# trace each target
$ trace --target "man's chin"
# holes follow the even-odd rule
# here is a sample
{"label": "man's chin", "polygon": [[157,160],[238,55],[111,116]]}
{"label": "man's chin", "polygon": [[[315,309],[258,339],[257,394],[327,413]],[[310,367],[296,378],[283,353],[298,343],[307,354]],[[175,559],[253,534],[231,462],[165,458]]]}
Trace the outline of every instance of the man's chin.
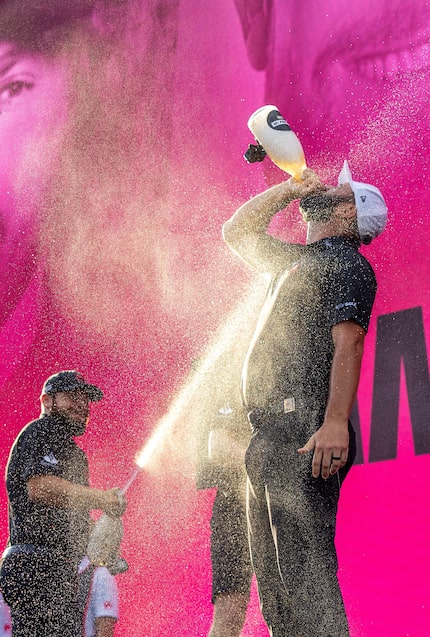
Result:
{"label": "man's chin", "polygon": [[315,221],[318,222],[327,222],[331,218],[332,212],[332,208],[327,208],[327,196],[318,194],[310,195],[305,197],[300,200],[300,211],[305,222]]}
{"label": "man's chin", "polygon": [[73,432],[74,436],[79,436],[84,434],[86,430],[87,425],[86,421],[85,423],[74,423],[74,427]]}
{"label": "man's chin", "polygon": [[70,429],[71,427],[71,432],[73,436],[79,436],[84,434],[86,430],[88,420],[83,421],[73,420],[69,419]]}

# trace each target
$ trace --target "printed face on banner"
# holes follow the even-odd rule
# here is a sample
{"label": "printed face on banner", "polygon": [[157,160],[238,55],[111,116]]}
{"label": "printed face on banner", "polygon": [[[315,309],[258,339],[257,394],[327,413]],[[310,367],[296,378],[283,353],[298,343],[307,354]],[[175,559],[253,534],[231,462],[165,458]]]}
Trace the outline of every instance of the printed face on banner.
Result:
{"label": "printed face on banner", "polygon": [[[266,95],[287,112],[291,112],[307,139],[312,139],[315,146],[321,144],[321,152],[330,144],[337,150],[345,152],[351,142],[359,143],[362,133],[378,120],[388,136],[387,119],[391,119],[391,137],[415,135],[415,129],[420,128],[420,134],[428,135],[428,110],[425,106],[428,94],[430,7],[421,2],[401,3],[378,2],[318,1],[286,3],[279,0],[272,0],[272,20],[268,30],[266,46]],[[255,28],[261,23],[261,18],[255,14]],[[379,142],[387,145],[388,141],[381,136]]]}
{"label": "printed face on banner", "polygon": [[1,311],[9,312],[28,281],[35,266],[35,254],[38,228],[45,194],[53,164],[57,158],[58,146],[67,110],[67,104],[64,71],[60,64],[42,56],[22,51],[10,43],[0,42],[0,218],[2,233],[2,240],[0,248],[0,262],[2,274],[0,286]]}
{"label": "printed face on banner", "polygon": [[[59,59],[20,52],[8,42],[0,42],[0,237],[0,311],[10,312],[35,271],[41,227],[48,257],[40,266],[50,271],[50,290],[58,304],[55,328],[71,310],[78,309],[52,348],[51,334],[38,334],[18,365],[11,345],[11,369],[1,415],[9,436],[5,450],[25,422],[21,407],[25,398],[28,417],[34,417],[39,387],[34,378],[67,368],[88,366],[106,390],[106,418],[92,442],[94,484],[114,486],[124,483],[136,451],[165,410],[188,367],[217,320],[223,321],[241,296],[247,273],[222,246],[221,224],[245,198],[264,188],[264,179],[245,169],[241,154],[247,142],[246,116],[265,102],[277,105],[299,134],[311,167],[331,171],[331,180],[347,156],[353,166],[380,186],[391,208],[388,229],[369,247],[377,261],[379,315],[424,304],[428,273],[416,261],[426,232],[415,233],[416,220],[409,213],[415,202],[426,203],[423,175],[428,173],[429,122],[428,101],[430,7],[418,0],[408,3],[362,0],[263,0],[204,3],[194,0],[113,2],[114,19],[108,24],[96,21],[103,48],[92,48],[84,63],[68,59],[81,72],[77,80]],[[132,567],[122,584],[126,599],[120,622],[130,634],[203,634],[212,617],[209,545],[210,493],[199,492],[173,460],[189,442],[185,424],[180,430],[180,444],[169,449],[168,465],[174,473],[158,478],[144,472],[130,497],[124,542]],[[418,517],[414,507],[417,464],[396,471],[397,462],[368,462],[369,432],[362,426],[366,465],[354,469],[344,488],[354,491],[340,507],[349,517],[339,536],[343,573],[355,634],[379,621],[401,637],[407,633],[399,623],[416,617],[416,637],[422,637],[422,580],[409,581],[398,556],[410,564],[429,565],[413,532],[428,523],[423,506]],[[43,227],[46,195],[60,174],[69,190],[60,192],[62,218],[50,209]],[[367,359],[362,374],[366,393],[359,406],[363,426],[370,421],[373,365]],[[97,342],[90,353],[83,346],[72,352],[67,340],[81,329]],[[397,603],[402,588],[407,589],[395,617],[381,592],[390,587]],[[253,635],[266,636],[255,600]],[[366,341],[367,353],[375,351],[374,325]],[[12,416],[8,399],[11,386],[15,394]],[[385,551],[385,534],[397,534]],[[87,73],[88,63],[95,63],[97,73]],[[402,415],[408,398],[402,388]],[[424,486],[428,471],[422,462]],[[248,72],[251,64],[263,73]],[[51,331],[50,315],[43,325]]]}
{"label": "printed face on banner", "polygon": [[[362,3],[343,0],[320,3],[315,0],[306,2],[258,1],[251,8],[245,3],[237,2],[250,62],[264,72],[265,102],[275,104],[299,134],[309,165],[333,184],[345,158],[349,159],[355,180],[373,181],[382,191],[389,206],[389,224],[378,242],[379,251],[374,251],[375,258],[386,263],[377,274],[380,285],[388,285],[384,293],[394,308],[421,304],[421,296],[403,285],[404,280],[416,280],[415,290],[425,283],[423,270],[415,267],[415,254],[422,249],[428,221],[420,212],[428,199],[424,185],[428,171],[427,148],[430,142],[429,88],[430,48],[430,7],[420,2],[390,4],[383,0]],[[395,260],[402,253],[402,275]]]}

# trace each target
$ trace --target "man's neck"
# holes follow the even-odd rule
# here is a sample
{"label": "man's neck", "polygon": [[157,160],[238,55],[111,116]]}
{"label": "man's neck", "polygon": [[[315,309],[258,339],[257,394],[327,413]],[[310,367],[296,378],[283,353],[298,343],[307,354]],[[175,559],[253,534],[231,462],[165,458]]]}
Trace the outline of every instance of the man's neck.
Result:
{"label": "man's neck", "polygon": [[346,231],[344,228],[339,228],[339,224],[329,222],[325,223],[317,222],[308,222],[306,244],[314,243],[323,239],[338,236],[348,238],[354,240],[358,240],[354,233]]}

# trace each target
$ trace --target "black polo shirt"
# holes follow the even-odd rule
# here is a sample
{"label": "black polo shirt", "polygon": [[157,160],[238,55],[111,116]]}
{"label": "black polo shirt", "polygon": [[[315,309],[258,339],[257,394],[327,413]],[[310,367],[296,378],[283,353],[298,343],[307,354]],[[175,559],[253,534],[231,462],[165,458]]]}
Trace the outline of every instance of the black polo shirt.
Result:
{"label": "black polo shirt", "polygon": [[88,486],[88,465],[86,455],[76,444],[69,431],[70,427],[64,419],[45,415],[27,425],[18,436],[11,450],[6,473],[6,484],[9,502],[9,526],[11,544],[28,544],[51,547],[59,550],[73,559],[80,559],[85,553],[88,539],[89,521],[89,511],[77,509],[66,509],[32,502],[29,498],[27,490],[27,480],[33,476],[53,475],[84,486]]}
{"label": "black polo shirt", "polygon": [[343,321],[352,320],[367,331],[376,290],[376,280],[373,270],[368,262],[358,251],[358,244],[347,237],[333,237],[307,245],[285,244],[285,263],[281,264],[278,256],[276,267],[245,362],[242,378],[243,400],[249,410],[256,408],[267,409],[291,396],[323,409],[327,401],[329,388],[330,372],[334,349],[331,330],[333,326]]}

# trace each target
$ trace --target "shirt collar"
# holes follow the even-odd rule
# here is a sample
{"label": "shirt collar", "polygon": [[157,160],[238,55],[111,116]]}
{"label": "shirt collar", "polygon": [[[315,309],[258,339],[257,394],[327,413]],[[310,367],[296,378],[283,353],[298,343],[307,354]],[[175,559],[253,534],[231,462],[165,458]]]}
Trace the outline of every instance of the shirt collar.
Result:
{"label": "shirt collar", "polygon": [[324,238],[310,244],[308,246],[318,250],[330,249],[340,247],[350,247],[358,250],[360,244],[359,241],[353,238],[345,236],[335,236]]}

